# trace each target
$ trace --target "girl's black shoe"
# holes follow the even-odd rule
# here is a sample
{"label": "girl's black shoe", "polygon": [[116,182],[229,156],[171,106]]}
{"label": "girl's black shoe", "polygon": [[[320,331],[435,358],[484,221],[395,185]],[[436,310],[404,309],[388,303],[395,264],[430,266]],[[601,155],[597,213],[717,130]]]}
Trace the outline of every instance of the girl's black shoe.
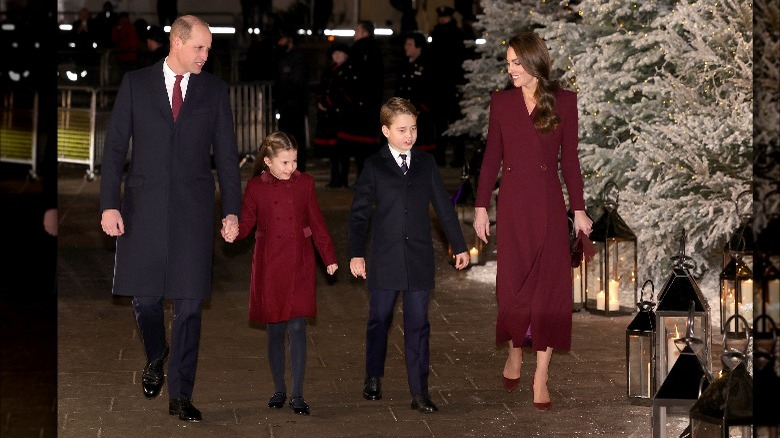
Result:
{"label": "girl's black shoe", "polygon": [[268,407],[273,408],[281,409],[283,406],[286,399],[286,394],[281,392],[275,392],[271,398],[268,403]]}
{"label": "girl's black shoe", "polygon": [[303,415],[310,415],[310,411],[308,405],[302,397],[298,396],[299,397],[294,397],[290,399],[289,405],[291,409],[296,413],[294,414]]}

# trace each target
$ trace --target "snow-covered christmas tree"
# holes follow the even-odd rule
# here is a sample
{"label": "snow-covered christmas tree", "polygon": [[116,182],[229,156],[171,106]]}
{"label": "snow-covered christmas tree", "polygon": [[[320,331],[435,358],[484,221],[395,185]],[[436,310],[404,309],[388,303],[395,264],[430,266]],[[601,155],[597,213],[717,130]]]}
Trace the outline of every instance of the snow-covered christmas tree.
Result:
{"label": "snow-covered christmas tree", "polygon": [[611,180],[621,187],[619,212],[639,238],[639,281],[648,278],[661,285],[669,274],[670,256],[675,255],[682,230],[686,230],[688,254],[696,260],[700,285],[711,304],[719,303],[717,278],[720,271],[723,245],[740,224],[736,201],[740,193],[750,189],[752,165],[752,11],[749,3],[736,0],[687,2],[640,2],[621,0],[585,0],[574,7],[563,1],[531,13],[517,1],[485,1],[485,13],[478,24],[483,30],[486,44],[478,49],[483,56],[466,66],[469,73],[463,104],[464,117],[452,131],[485,136],[490,91],[501,88],[506,80],[502,67],[506,49],[502,42],[521,29],[534,28],[547,42],[566,87],[577,90],[580,115],[580,153],[586,186],[586,199],[592,216],[599,216],[603,187]]}

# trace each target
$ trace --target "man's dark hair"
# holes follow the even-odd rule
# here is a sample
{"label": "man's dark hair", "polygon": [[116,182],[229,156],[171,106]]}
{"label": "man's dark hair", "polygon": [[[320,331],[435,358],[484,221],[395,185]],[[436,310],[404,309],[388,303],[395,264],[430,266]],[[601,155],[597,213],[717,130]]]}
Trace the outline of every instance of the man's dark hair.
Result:
{"label": "man's dark hair", "polygon": [[405,39],[412,39],[416,48],[420,48],[425,49],[427,46],[427,39],[423,33],[419,31],[413,31],[406,34]]}

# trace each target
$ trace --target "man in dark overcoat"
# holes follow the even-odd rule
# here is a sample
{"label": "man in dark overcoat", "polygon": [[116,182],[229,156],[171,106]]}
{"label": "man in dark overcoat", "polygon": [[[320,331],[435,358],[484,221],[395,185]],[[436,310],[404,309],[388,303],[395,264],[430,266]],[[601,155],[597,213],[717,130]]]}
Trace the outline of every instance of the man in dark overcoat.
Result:
{"label": "man in dark overcoat", "polygon": [[354,42],[350,48],[349,73],[341,81],[345,103],[340,128],[337,134],[337,147],[350,151],[354,154],[358,176],[362,170],[364,161],[379,149],[379,137],[380,133],[377,121],[377,115],[382,104],[384,88],[384,66],[381,49],[376,40],[374,34],[375,28],[372,21],[359,21],[355,28]]}
{"label": "man in dark overcoat", "polygon": [[428,52],[429,60],[432,71],[432,87],[433,101],[437,104],[433,111],[436,133],[436,161],[439,166],[445,165],[448,143],[452,144],[453,152],[452,167],[462,167],[465,160],[465,143],[462,137],[443,135],[450,125],[461,118],[460,103],[461,96],[459,86],[465,83],[465,72],[463,68],[463,63],[466,58],[465,35],[453,17],[454,9],[447,6],[441,6],[436,9],[438,21],[430,35],[431,39]]}
{"label": "man in dark overcoat", "polygon": [[[175,301],[168,373],[169,413],[184,421],[201,421],[201,413],[191,402],[197,365],[203,300],[210,298],[214,221],[215,181],[212,169],[212,152],[217,171],[223,215],[223,229],[236,227],[241,208],[241,183],[237,148],[227,84],[203,70],[213,40],[208,25],[196,16],[182,16],[175,20],[170,33],[170,51],[166,58],[151,66],[125,74],[117,94],[106,136],[102,164],[100,195],[101,226],[104,232],[117,238],[113,290],[114,295],[130,296],[147,359],[141,380],[144,396],[153,398],[159,395],[164,380],[163,363],[169,352],[165,331],[163,299]],[[129,151],[129,166],[122,195],[121,182]]]}
{"label": "man in dark overcoat", "polygon": [[432,82],[431,69],[428,62],[427,51],[427,43],[425,35],[416,31],[406,34],[404,48],[406,59],[401,61],[397,72],[395,96],[410,100],[415,106],[419,113],[417,119],[417,141],[414,148],[433,153],[436,146],[432,110],[434,106],[431,91],[433,86]]}

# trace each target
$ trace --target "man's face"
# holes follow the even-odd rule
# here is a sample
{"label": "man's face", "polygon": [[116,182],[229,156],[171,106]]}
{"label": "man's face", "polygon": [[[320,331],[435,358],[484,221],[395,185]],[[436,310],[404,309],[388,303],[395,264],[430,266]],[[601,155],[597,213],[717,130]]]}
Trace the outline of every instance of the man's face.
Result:
{"label": "man's face", "polygon": [[210,31],[207,27],[200,25],[194,25],[190,33],[190,36],[185,43],[179,37],[174,38],[175,56],[178,66],[185,71],[176,73],[182,74],[188,72],[198,74],[202,71],[203,67],[207,60],[212,41],[212,35]]}
{"label": "man's face", "polygon": [[405,41],[404,47],[405,53],[407,57],[413,60],[417,58],[420,55],[421,49],[415,46],[414,39],[408,37]]}

